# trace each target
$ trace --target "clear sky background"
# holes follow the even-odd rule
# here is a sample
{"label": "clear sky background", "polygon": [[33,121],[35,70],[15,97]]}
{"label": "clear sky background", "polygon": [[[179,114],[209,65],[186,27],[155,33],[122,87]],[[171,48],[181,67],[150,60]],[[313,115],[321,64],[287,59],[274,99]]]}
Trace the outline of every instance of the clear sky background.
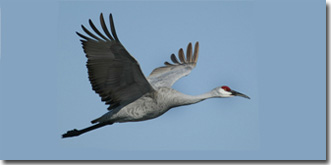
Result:
{"label": "clear sky background", "polygon": [[[326,159],[325,126],[326,103],[325,28],[325,1],[308,0],[301,3],[294,1],[178,1],[124,1],[85,2],[81,1],[21,2],[1,1],[0,115],[0,159],[7,159],[224,159],[228,160],[255,159]],[[116,124],[70,139],[61,139],[61,134],[73,128],[81,129],[90,125],[90,121],[106,112],[107,107],[92,90],[87,76],[86,59],[75,31],[82,32],[80,24],[88,25],[89,18],[99,27],[99,15],[102,11],[106,17],[112,12],[119,38],[128,51],[138,60],[145,75],[169,60],[170,54],[176,53],[181,47],[185,48],[189,42],[200,41],[200,56],[197,66],[188,77],[181,79],[174,85],[175,89],[187,94],[197,95],[222,85],[226,85],[251,97],[251,101],[243,98],[212,99],[193,105],[175,108],[158,118],[143,122]]]}

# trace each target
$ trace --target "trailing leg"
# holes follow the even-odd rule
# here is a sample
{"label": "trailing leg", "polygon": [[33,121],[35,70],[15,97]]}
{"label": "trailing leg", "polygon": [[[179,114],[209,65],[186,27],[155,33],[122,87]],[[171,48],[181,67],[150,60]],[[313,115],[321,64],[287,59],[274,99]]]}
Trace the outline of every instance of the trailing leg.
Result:
{"label": "trailing leg", "polygon": [[82,134],[90,131],[104,126],[114,124],[112,123],[100,123],[86,128],[84,129],[79,130],[75,129],[68,131],[66,132],[68,133],[63,134],[62,137],[63,138],[78,136]]}

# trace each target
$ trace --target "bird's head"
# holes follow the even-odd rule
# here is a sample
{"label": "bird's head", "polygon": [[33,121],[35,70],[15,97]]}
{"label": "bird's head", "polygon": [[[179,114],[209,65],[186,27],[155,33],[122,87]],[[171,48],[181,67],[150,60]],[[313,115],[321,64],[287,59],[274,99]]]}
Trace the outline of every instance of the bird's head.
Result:
{"label": "bird's head", "polygon": [[213,90],[216,92],[217,97],[228,97],[239,96],[249,99],[251,98],[246,95],[231,89],[227,86],[220,86],[222,87],[218,87]]}

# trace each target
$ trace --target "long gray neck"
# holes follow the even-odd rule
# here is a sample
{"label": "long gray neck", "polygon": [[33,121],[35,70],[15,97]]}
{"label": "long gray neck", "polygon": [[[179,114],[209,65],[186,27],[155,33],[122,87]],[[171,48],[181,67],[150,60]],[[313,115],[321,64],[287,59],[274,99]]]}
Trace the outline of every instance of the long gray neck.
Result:
{"label": "long gray neck", "polygon": [[187,95],[182,93],[178,93],[176,97],[174,97],[174,100],[175,106],[185,105],[197,103],[206,99],[210,98],[217,97],[217,96],[213,90],[212,91],[199,95],[195,96]]}

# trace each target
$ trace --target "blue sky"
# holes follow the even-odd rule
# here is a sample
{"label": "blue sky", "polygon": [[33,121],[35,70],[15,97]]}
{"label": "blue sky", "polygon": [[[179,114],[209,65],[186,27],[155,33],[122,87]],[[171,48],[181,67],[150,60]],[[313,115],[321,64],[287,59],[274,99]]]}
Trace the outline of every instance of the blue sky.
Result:
{"label": "blue sky", "polygon": [[[299,5],[294,1],[283,2],[271,1],[179,1],[164,1],[160,2],[148,1],[113,1],[93,2],[81,1],[23,2],[19,7],[13,2],[1,2],[1,35],[0,88],[0,107],[1,117],[0,158],[5,159],[325,159],[325,5],[324,1],[305,1]],[[111,11],[113,15],[118,36],[124,46],[139,62],[145,75],[149,74],[153,69],[162,65],[164,61],[170,61],[170,55],[177,52],[179,48],[185,48],[189,42],[200,41],[200,54],[197,66],[188,77],[181,79],[174,85],[175,89],[187,94],[198,95],[219,86],[226,85],[251,97],[251,100],[240,98],[212,99],[193,105],[174,108],[159,118],[142,122],[117,124],[99,129],[75,138],[61,140],[61,134],[73,128],[83,128],[90,125],[90,121],[106,112],[107,107],[92,90],[87,76],[86,59],[75,31],[82,32],[80,25],[88,26],[89,18],[99,27],[99,15],[102,11],[106,17]]]}

